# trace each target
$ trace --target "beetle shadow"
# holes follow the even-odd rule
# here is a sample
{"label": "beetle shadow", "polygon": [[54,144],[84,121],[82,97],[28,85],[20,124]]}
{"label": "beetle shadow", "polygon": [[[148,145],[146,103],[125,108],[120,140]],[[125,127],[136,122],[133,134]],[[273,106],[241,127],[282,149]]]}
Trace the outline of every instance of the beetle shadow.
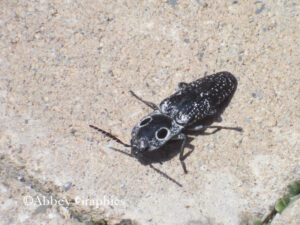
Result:
{"label": "beetle shadow", "polygon": [[[145,152],[144,154],[144,158],[148,160],[144,161],[144,165],[147,165],[153,163],[158,163],[162,164],[162,163],[170,160],[180,153],[182,142],[182,140],[170,140],[170,141],[158,150],[149,152]],[[217,132],[221,130],[219,129],[215,129],[214,131],[210,132],[205,132],[204,130],[198,131],[193,131],[185,132],[187,138],[186,141],[184,148],[185,149],[183,157],[185,159],[194,151],[195,147],[195,146],[190,143],[194,140],[194,137],[188,136],[190,135],[195,136],[199,136],[203,135],[203,136],[215,134]]]}
{"label": "beetle shadow", "polygon": [[[182,140],[170,140],[168,143],[163,146],[158,150],[143,153],[144,160],[145,158],[144,165],[147,165],[153,163],[158,163],[162,164],[163,162],[171,160],[173,158],[180,153],[181,146],[182,144]],[[192,149],[189,151],[193,151],[194,150],[194,146],[189,143],[195,138],[189,137],[187,137],[186,143],[184,147],[187,148],[185,147]]]}

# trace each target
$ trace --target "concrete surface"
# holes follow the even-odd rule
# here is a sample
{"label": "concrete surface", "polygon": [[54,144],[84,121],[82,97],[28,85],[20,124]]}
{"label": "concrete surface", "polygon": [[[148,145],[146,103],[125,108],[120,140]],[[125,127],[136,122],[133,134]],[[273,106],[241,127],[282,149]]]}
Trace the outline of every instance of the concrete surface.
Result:
{"label": "concrete surface", "polygon": [[[300,177],[300,143],[299,8],[297,1],[174,1],[96,1],[28,1],[2,0],[0,4],[0,140],[1,178],[0,197],[1,203],[0,220],[2,224],[74,224],[104,218],[113,224],[123,219],[131,219],[135,224],[198,225],[245,225],[270,213],[270,208],[283,193],[287,184]],[[189,173],[184,175],[177,156],[162,165],[154,165],[182,184],[183,188],[178,187],[149,168],[141,165],[135,160],[113,151],[109,147],[125,149],[87,126],[93,124],[111,132],[128,143],[132,127],[151,110],[132,98],[128,91],[131,89],[144,98],[157,103],[174,92],[179,82],[190,82],[200,77],[219,71],[230,71],[239,79],[239,85],[230,105],[225,111],[221,125],[244,127],[244,133],[224,130],[209,136],[196,136],[191,143],[196,150],[185,160]],[[44,197],[58,201],[47,204],[39,201]]]}

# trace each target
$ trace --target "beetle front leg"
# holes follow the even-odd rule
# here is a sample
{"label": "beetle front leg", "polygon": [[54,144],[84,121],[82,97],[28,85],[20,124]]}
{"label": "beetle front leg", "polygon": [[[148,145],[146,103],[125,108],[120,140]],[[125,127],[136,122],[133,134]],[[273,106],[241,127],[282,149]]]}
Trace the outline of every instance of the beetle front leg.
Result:
{"label": "beetle front leg", "polygon": [[185,155],[184,154],[184,149],[186,142],[187,139],[185,134],[182,133],[178,135],[175,139],[182,140],[180,151],[179,159],[182,167],[184,171],[184,173],[187,173],[188,172],[186,168],[186,166],[184,162],[185,159],[190,155],[193,150],[192,150]]}
{"label": "beetle front leg", "polygon": [[158,110],[159,108],[156,104],[148,101],[143,100],[143,99],[138,96],[131,90],[130,91],[131,95],[148,106],[149,107],[153,109],[154,110]]}

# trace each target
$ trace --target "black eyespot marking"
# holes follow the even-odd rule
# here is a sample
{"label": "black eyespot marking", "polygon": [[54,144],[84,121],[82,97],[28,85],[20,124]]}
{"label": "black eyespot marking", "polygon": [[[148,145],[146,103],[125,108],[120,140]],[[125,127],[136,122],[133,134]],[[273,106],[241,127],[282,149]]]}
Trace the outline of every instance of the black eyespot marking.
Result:
{"label": "black eyespot marking", "polygon": [[169,130],[166,128],[162,128],[156,132],[156,135],[157,139],[164,139],[168,136]]}
{"label": "black eyespot marking", "polygon": [[139,123],[141,124],[139,124],[141,127],[146,125],[151,122],[149,121],[152,121],[152,117],[148,117],[146,118]]}

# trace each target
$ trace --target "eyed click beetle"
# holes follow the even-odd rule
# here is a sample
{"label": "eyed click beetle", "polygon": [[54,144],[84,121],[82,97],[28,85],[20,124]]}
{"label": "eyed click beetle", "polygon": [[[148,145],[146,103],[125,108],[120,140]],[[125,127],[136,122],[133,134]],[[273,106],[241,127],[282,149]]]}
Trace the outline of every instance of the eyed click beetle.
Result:
{"label": "eyed click beetle", "polygon": [[129,92],[136,98],[154,110],[153,112],[141,119],[133,129],[131,135],[132,137],[130,145],[124,143],[113,135],[103,130],[92,125],[90,127],[102,133],[126,147],[131,147],[131,154],[114,148],[114,150],[121,152],[137,159],[142,165],[148,165],[155,170],[170,180],[181,186],[178,182],[174,180],[161,171],[152,166],[152,162],[160,162],[156,155],[171,141],[180,140],[179,158],[185,174],[187,171],[184,160],[190,152],[184,155],[184,149],[187,139],[187,133],[192,132],[203,131],[208,128],[216,128],[215,132],[221,129],[230,129],[242,132],[242,128],[236,127],[210,126],[213,122],[217,121],[224,110],[229,103],[237,87],[237,80],[230,72],[219,72],[214,74],[204,77],[190,83],[178,83],[179,90],[169,97],[163,100],[158,106],[152,102],[146,101],[139,97],[132,91]]}

